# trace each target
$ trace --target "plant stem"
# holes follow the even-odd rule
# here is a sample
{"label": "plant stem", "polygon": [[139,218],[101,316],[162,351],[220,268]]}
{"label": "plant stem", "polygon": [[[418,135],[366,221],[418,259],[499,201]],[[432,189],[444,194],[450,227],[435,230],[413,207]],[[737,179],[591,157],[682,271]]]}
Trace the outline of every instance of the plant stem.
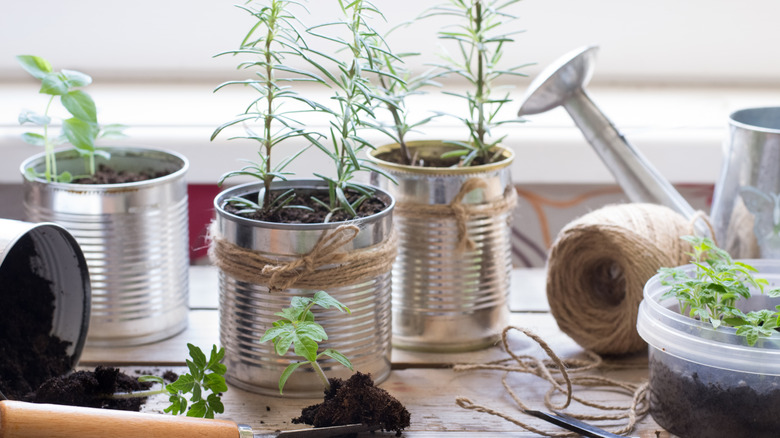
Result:
{"label": "plant stem", "polygon": [[107,398],[112,399],[123,399],[140,398],[153,396],[155,395],[168,393],[164,385],[161,389],[155,390],[135,391],[133,392],[108,394]]}
{"label": "plant stem", "polygon": [[313,368],[323,384],[326,390],[330,390],[330,384],[327,378],[319,364],[315,361],[311,363]]}
{"label": "plant stem", "polygon": [[475,99],[477,104],[478,116],[477,130],[478,146],[482,151],[485,137],[485,124],[484,107],[485,93],[484,60],[486,45],[481,32],[483,18],[482,9],[482,4],[481,0],[475,0],[475,4],[476,11],[473,17],[475,28],[475,34],[477,38],[476,48],[478,57],[477,64],[477,87]]}
{"label": "plant stem", "polygon": [[[56,166],[56,161],[54,155],[54,146],[49,139],[48,131],[49,123],[43,124],[44,131],[45,173],[47,182],[51,182],[53,177],[56,178],[57,171]],[[53,94],[49,99],[43,116],[47,117],[52,103],[55,97]]]}

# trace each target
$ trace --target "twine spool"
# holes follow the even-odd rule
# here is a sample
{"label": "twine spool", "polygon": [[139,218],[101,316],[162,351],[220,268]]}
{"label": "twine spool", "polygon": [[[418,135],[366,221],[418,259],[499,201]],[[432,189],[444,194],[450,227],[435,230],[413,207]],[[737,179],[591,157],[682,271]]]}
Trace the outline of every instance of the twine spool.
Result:
{"label": "twine spool", "polygon": [[693,224],[681,215],[666,207],[652,204],[622,204],[608,206],[592,212],[570,223],[562,229],[552,247],[547,267],[547,296],[551,311],[560,329],[584,348],[600,354],[627,354],[646,349],[646,345],[636,331],[637,308],[642,299],[644,283],[662,267],[675,267],[689,262],[690,246],[679,237],[694,234]]}

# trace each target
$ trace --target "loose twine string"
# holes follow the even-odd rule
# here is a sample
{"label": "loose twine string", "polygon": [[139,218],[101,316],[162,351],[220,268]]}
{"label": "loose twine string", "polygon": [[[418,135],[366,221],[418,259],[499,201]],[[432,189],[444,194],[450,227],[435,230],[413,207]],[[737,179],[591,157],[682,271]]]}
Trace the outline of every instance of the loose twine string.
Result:
{"label": "loose twine string", "polygon": [[[526,373],[542,378],[550,384],[550,388],[545,395],[544,404],[549,410],[560,410],[568,408],[573,401],[589,407],[614,413],[595,414],[567,413],[583,421],[607,421],[626,420],[626,424],[611,432],[618,434],[628,433],[633,429],[636,423],[647,414],[649,406],[646,400],[648,382],[633,383],[595,375],[574,376],[605,366],[601,356],[586,350],[587,359],[570,359],[565,361],[559,358],[548,344],[540,337],[528,329],[510,326],[504,329],[502,333],[503,348],[511,357],[483,364],[461,364],[454,367],[455,372],[479,370],[497,370],[506,372],[502,378],[502,385],[518,406],[521,412],[530,409],[521,399],[507,381],[511,373]],[[531,432],[546,436],[557,437],[578,436],[570,432],[550,432],[536,427],[503,412],[485,405],[477,404],[468,398],[462,396],[456,398],[456,404],[462,408],[500,417]],[[630,396],[630,403],[622,405],[603,404],[586,399],[574,394],[574,386],[610,388]],[[511,350],[508,344],[507,335],[512,330],[519,331],[534,341],[542,348],[549,358],[545,360],[529,355],[518,355]],[[555,404],[552,397],[557,394],[565,394],[565,401]],[[514,364],[506,363],[514,360]]]}
{"label": "loose twine string", "polygon": [[476,244],[468,235],[467,221],[472,217],[478,216],[499,215],[512,210],[517,202],[517,196],[513,186],[507,186],[502,197],[490,202],[478,204],[463,203],[464,196],[477,189],[485,189],[489,186],[484,178],[470,178],[464,182],[459,191],[449,204],[425,204],[397,202],[394,211],[394,215],[406,218],[419,219],[436,219],[448,217],[454,217],[458,231],[458,243],[455,251],[462,252],[466,250],[472,251],[476,248]]}
{"label": "loose twine string", "polygon": [[[211,242],[209,249],[209,256],[213,264],[228,275],[239,281],[264,285],[273,291],[283,290],[293,287],[301,289],[325,289],[354,284],[390,271],[397,252],[397,239],[394,232],[382,243],[366,248],[345,252],[340,249],[355,239],[360,231],[357,225],[345,224],[331,230],[325,230],[309,253],[289,260],[268,256],[256,251],[241,247],[223,238],[219,233],[215,223],[212,223],[209,234]],[[327,265],[333,267],[323,268]]]}
{"label": "loose twine string", "polygon": [[702,218],[698,216],[690,221],[667,207],[651,204],[621,204],[604,207],[587,214],[572,222],[562,229],[551,249],[547,269],[547,296],[551,311],[560,329],[584,348],[600,354],[626,354],[644,350],[647,346],[635,330],[638,308],[643,296],[643,285],[662,267],[672,267],[688,263],[690,246],[681,236],[694,234],[693,222]]}

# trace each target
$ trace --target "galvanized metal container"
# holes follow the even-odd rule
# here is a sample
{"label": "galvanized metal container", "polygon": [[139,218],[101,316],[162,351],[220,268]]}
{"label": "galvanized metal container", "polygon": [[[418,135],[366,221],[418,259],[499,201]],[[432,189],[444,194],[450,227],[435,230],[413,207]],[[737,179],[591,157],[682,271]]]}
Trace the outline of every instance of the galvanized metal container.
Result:
{"label": "galvanized metal container", "polygon": [[[279,358],[270,342],[260,344],[259,340],[279,317],[274,314],[289,306],[292,296],[312,296],[318,289],[302,289],[272,290],[266,285],[237,280],[220,268],[219,275],[220,303],[220,341],[226,352],[227,380],[234,386],[257,393],[279,395],[278,380],[283,370],[291,363],[300,359],[291,355]],[[225,190],[215,198],[216,219],[212,233],[232,244],[281,261],[292,261],[309,253],[323,235],[344,224],[359,226],[357,237],[339,250],[344,252],[365,249],[386,243],[391,238],[393,198],[384,191],[376,191],[389,207],[381,213],[352,221],[321,224],[292,224],[264,222],[246,219],[223,210],[228,198],[258,193],[263,186],[253,183]],[[345,315],[335,310],[315,309],[317,321],[325,328],[329,338],[320,348],[335,348],[351,360],[356,370],[371,374],[375,382],[382,382],[389,376],[391,360],[391,268],[362,282],[323,289],[351,309],[351,315]],[[301,367],[286,381],[284,396],[305,397],[322,397],[323,386],[310,367]],[[323,189],[320,181],[298,180],[275,184],[275,188],[293,188],[297,191]],[[346,378],[353,373],[329,358],[321,364],[328,377]],[[333,265],[326,265],[317,269],[330,269]]]}
{"label": "galvanized metal container", "polygon": [[[126,346],[154,342],[177,334],[187,327],[189,254],[188,249],[188,202],[185,176],[189,163],[183,156],[170,152],[143,148],[117,147],[108,150],[111,154],[110,164],[117,170],[138,171],[170,171],[168,175],[141,182],[91,185],[68,183],[50,183],[43,180],[24,181],[24,205],[28,220],[56,222],[67,229],[77,240],[87,260],[92,288],[91,320],[87,344],[97,346]],[[73,150],[57,154],[58,171],[69,171],[74,174],[83,174],[83,160]],[[22,174],[29,166],[41,171],[44,164],[43,153],[27,159],[21,166]]]}
{"label": "galvanized metal container", "polygon": [[[70,343],[65,352],[70,358],[71,368],[76,366],[82,353],[89,326],[91,290],[87,266],[83,253],[72,235],[61,226],[51,223],[32,223],[6,219],[0,219],[0,272],[10,268],[8,262],[14,257],[23,257],[32,260],[28,270],[13,270],[12,275],[22,277],[38,277],[50,282],[53,295],[53,305],[54,309],[51,322],[51,335]],[[13,308],[4,307],[5,312],[14,312]],[[12,292],[22,294],[29,291],[21,290]]]}
{"label": "galvanized metal container", "polygon": [[[396,199],[397,205],[394,222],[399,238],[399,252],[393,270],[393,345],[400,348],[425,351],[450,352],[474,350],[492,345],[498,340],[507,318],[506,298],[510,287],[511,258],[510,235],[511,210],[470,215],[465,220],[466,234],[474,243],[473,249],[459,250],[460,238],[458,221],[454,215],[425,217],[405,213],[433,205],[448,206],[458,196],[467,181],[481,179],[483,187],[464,194],[461,204],[473,206],[497,202],[514,195],[509,166],[513,158],[511,150],[503,150],[503,157],[498,163],[470,167],[452,168],[409,166],[382,160],[383,155],[399,147],[395,144],[380,147],[369,154],[377,166],[397,179],[397,186],[379,174],[372,174],[372,183],[389,191]],[[438,141],[411,142],[410,147],[421,159],[437,158],[452,148]]]}

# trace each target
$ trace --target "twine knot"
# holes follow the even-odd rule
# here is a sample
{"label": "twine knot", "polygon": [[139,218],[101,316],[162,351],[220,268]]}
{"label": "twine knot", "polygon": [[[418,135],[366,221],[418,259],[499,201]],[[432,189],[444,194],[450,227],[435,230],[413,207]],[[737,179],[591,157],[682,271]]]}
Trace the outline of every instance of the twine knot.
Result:
{"label": "twine knot", "polygon": [[479,204],[463,203],[464,197],[475,190],[488,188],[488,182],[483,178],[470,178],[464,182],[456,195],[449,204],[421,204],[401,202],[397,202],[394,212],[396,216],[409,218],[434,220],[449,217],[454,218],[457,228],[457,238],[456,251],[460,252],[467,251],[472,251],[476,249],[476,244],[470,237],[468,231],[468,220],[473,217],[504,214],[512,210],[517,202],[517,196],[513,186],[507,186],[502,196],[495,200]]}
{"label": "twine knot", "polygon": [[374,246],[348,251],[340,251],[343,247],[353,241],[359,235],[360,227],[350,224],[344,224],[332,230],[325,230],[309,253],[286,260],[266,255],[258,251],[241,247],[227,240],[218,233],[216,223],[212,223],[209,234],[210,240],[209,255],[213,264],[233,278],[240,281],[262,285],[273,291],[285,290],[293,287],[301,289],[325,289],[354,284],[390,271],[397,252],[397,239],[394,231],[382,242]]}

